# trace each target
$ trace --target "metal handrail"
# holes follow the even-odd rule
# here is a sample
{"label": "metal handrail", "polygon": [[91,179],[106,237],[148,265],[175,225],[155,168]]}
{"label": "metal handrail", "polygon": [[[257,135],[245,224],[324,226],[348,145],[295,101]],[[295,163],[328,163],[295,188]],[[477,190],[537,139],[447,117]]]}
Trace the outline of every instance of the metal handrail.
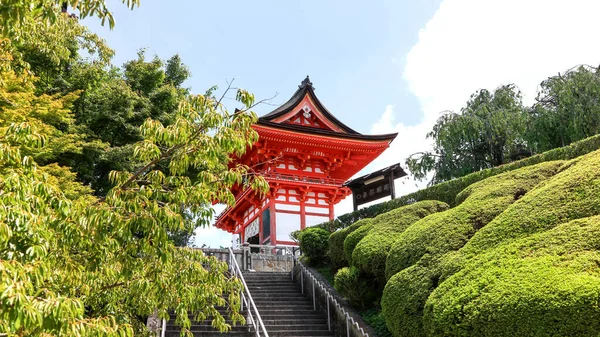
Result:
{"label": "metal handrail", "polygon": [[245,304],[248,309],[248,319],[250,323],[255,330],[257,337],[260,337],[260,330],[262,330],[264,337],[268,337],[268,333],[266,329],[251,295],[244,278],[231,247],[229,247],[230,261],[229,268],[233,276],[235,276],[239,278],[243,284],[244,290],[241,295],[242,296],[241,309],[242,311]]}
{"label": "metal handrail", "polygon": [[[315,277],[311,271],[302,263],[298,260],[297,256],[288,250],[288,252],[292,255],[294,262],[300,266],[300,275],[302,279],[305,273],[312,281],[313,293],[313,304],[316,311],[315,284],[326,295],[327,301],[327,308],[328,322],[329,330],[331,330],[331,317],[329,305],[330,305],[329,298],[331,301],[343,314],[345,318],[346,322],[347,337],[350,337],[350,326],[355,326],[360,333],[365,337],[369,337],[369,334],[360,325],[344,308],[329,291],[325,285]],[[291,275],[292,281],[294,278],[294,271],[292,268]],[[302,281],[302,290],[304,287],[303,280]]]}

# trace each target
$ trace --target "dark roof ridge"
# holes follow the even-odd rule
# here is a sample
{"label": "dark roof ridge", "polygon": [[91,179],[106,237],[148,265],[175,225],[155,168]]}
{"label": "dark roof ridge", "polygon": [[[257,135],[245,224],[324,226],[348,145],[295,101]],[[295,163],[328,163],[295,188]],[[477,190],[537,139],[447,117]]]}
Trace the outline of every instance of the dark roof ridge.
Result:
{"label": "dark roof ridge", "polygon": [[280,117],[289,112],[300,103],[306,94],[310,95],[311,98],[317,107],[325,116],[328,119],[341,129],[351,134],[361,134],[340,121],[330,112],[324,106],[315,95],[313,85],[308,75],[301,83],[296,91],[289,100],[279,107],[267,114],[259,118],[259,121],[263,121],[270,122],[274,119]]}
{"label": "dark roof ridge", "polygon": [[366,135],[358,133],[342,133],[324,129],[314,128],[304,126],[300,125],[275,123],[270,121],[264,120],[259,120],[256,125],[259,125],[276,128],[287,130],[296,131],[304,133],[313,134],[317,134],[336,137],[345,138],[357,139],[364,140],[374,140],[372,141],[381,140],[393,140],[397,135],[397,133],[384,134],[374,135]]}

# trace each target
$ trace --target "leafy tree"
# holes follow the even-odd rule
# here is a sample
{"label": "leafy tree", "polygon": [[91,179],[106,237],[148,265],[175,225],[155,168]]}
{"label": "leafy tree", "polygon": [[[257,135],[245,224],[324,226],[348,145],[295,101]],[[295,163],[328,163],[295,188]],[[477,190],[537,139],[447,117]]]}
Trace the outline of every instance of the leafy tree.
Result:
{"label": "leafy tree", "polygon": [[[108,9],[104,0],[4,0],[0,8],[0,15],[2,18],[3,24],[0,31],[3,36],[7,37],[20,38],[23,32],[29,32],[28,19],[33,18],[42,26],[55,25],[61,16],[61,9],[66,5],[75,8],[78,12],[80,18],[93,17],[98,17],[104,25],[107,20],[111,29],[115,23],[112,13]],[[121,0],[121,2],[132,9],[136,6],[139,6],[140,0]]]}
{"label": "leafy tree", "polygon": [[[190,93],[179,85],[189,76],[189,71],[177,54],[165,63],[156,57],[146,61],[144,50],[140,51],[137,59],[125,63],[122,70],[108,64],[113,51],[97,36],[71,18],[59,15],[54,25],[46,27],[29,17],[26,23],[33,23],[31,28],[22,34],[28,38],[7,40],[5,46],[15,57],[11,63],[11,67],[18,70],[23,69],[40,76],[35,79],[36,92],[41,98],[45,94],[54,95],[76,93],[73,108],[75,125],[70,125],[72,133],[77,133],[79,142],[66,143],[64,150],[58,146],[46,160],[37,162],[44,165],[53,162],[73,168],[81,182],[92,187],[96,196],[104,196],[113,185],[107,177],[112,170],[132,170],[133,144],[142,139],[139,128],[147,117],[159,120],[166,126],[172,121],[180,101]],[[169,234],[179,245],[187,244],[194,230],[190,229]],[[82,48],[88,56],[84,59],[80,54]],[[168,164],[163,164],[161,169],[166,170]]]}
{"label": "leafy tree", "polygon": [[[75,96],[43,96],[44,102],[36,105],[32,76],[1,67],[0,96],[5,99],[3,110],[10,112],[12,122],[0,125],[0,331],[17,336],[73,335],[88,336],[123,336],[146,331],[141,318],[156,311],[163,318],[171,308],[185,329],[190,327],[188,313],[203,317],[214,316],[214,326],[222,330],[229,328],[223,317],[216,311],[215,306],[228,305],[234,322],[244,321],[238,311],[240,282],[225,275],[226,266],[213,258],[204,256],[200,251],[176,248],[167,237],[167,232],[185,228],[183,210],[193,213],[197,224],[207,224],[213,211],[208,205],[215,199],[232,204],[235,200],[228,188],[244,180],[262,192],[268,187],[263,179],[251,175],[245,166],[228,167],[231,155],[241,155],[258,137],[251,127],[257,116],[247,110],[254,104],[254,97],[241,89],[236,97],[246,108],[232,115],[210,94],[189,97],[180,107],[171,125],[167,126],[156,120],[146,119],[141,128],[143,139],[134,146],[134,171],[112,172],[111,178],[117,186],[104,197],[93,197],[88,188],[73,180],[67,169],[53,165],[45,171],[32,159],[53,142],[69,136],[56,127],[55,118],[67,125],[72,116],[67,108]],[[195,180],[188,178],[189,169],[200,170]],[[162,163],[168,163],[168,171],[157,170]],[[60,170],[61,174],[50,175],[50,170]],[[47,107],[59,107],[49,114]]]}
{"label": "leafy tree", "polygon": [[540,152],[559,147],[565,146],[571,143],[600,133],[600,68],[587,66],[579,66],[556,76],[550,77],[541,83],[541,88],[537,95],[536,102],[529,113],[529,123],[528,142],[536,152]]}
{"label": "leafy tree", "polygon": [[524,144],[525,120],[524,109],[520,91],[513,85],[505,85],[498,88],[493,92],[483,89],[475,92],[460,113],[448,112],[441,116],[432,130],[426,137],[434,139],[434,151],[414,154],[406,160],[406,164],[415,177],[420,180],[425,179],[432,170],[434,172],[431,184],[444,181],[486,168],[497,166],[506,163],[508,157],[515,149]]}

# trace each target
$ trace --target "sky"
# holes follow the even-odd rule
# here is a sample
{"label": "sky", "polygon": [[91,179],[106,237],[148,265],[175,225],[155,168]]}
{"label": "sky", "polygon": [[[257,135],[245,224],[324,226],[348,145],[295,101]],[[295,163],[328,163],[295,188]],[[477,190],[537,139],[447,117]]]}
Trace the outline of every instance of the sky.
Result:
{"label": "sky", "polygon": [[[142,0],[140,7],[130,12],[120,1],[108,0],[109,7],[114,13],[116,25],[112,31],[95,20],[86,19],[82,22],[105,39],[116,52],[113,63],[118,66],[135,57],[139,49],[146,48],[148,54],[166,59],[177,53],[189,67],[193,76],[184,84],[194,92],[203,92],[212,85],[224,87],[229,80],[255,94],[258,100],[275,96],[270,102],[255,109],[259,116],[267,113],[288,99],[306,75],[310,76],[319,99],[338,119],[357,131],[367,134],[398,132],[398,136],[389,149],[359,174],[363,174],[405,160],[411,153],[431,149],[431,144],[426,135],[442,112],[449,110],[458,111],[476,89],[493,89],[504,84],[514,83],[521,89],[526,105],[534,102],[539,82],[580,64],[598,65],[600,61],[600,44],[596,43],[600,22],[596,17],[600,9],[600,0],[467,0],[275,1]],[[195,245],[230,246],[231,235],[215,228],[196,230]],[[400,196],[424,187],[426,182],[417,182],[408,177],[396,181],[396,195]],[[336,216],[352,211],[352,202],[349,196],[335,207]]]}

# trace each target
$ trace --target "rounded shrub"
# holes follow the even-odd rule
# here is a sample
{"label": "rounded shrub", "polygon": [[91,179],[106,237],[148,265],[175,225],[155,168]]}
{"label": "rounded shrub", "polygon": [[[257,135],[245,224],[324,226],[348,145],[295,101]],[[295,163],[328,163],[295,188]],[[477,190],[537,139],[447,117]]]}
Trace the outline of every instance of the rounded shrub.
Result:
{"label": "rounded shrub", "polygon": [[600,214],[600,151],[596,151],[579,158],[566,165],[564,170],[549,180],[542,186],[527,194],[488,225],[477,233],[461,251],[466,255],[471,256],[479,254],[484,250],[495,247],[505,242],[550,229],[559,224],[572,220]]}
{"label": "rounded shrub", "polygon": [[579,337],[600,335],[600,308],[598,304],[600,293],[600,216],[594,216],[559,225],[547,231],[502,244],[470,260],[465,267],[442,283],[430,296],[426,303],[423,317],[425,336],[480,336],[484,337],[543,336],[570,336]]}
{"label": "rounded shrub", "polygon": [[457,250],[464,246],[473,235],[520,198],[526,192],[531,190],[541,182],[556,174],[565,162],[555,161],[522,168],[485,179],[470,186],[459,194],[459,198],[465,200],[457,206],[447,211],[433,214],[416,222],[402,233],[392,246],[386,261],[386,275],[388,279],[398,272],[418,262],[425,253],[438,257],[450,251]]}
{"label": "rounded shrub", "polygon": [[299,237],[302,254],[307,258],[309,263],[313,265],[317,265],[326,261],[330,232],[324,229],[315,227],[309,227],[302,231],[301,235]]}
{"label": "rounded shrub", "polygon": [[373,219],[371,228],[362,239],[356,245],[352,253],[352,264],[359,268],[363,272],[377,279],[381,286],[385,285],[385,273],[386,259],[390,249],[395,241],[402,232],[416,221],[434,213],[446,210],[450,207],[447,204],[439,201],[427,200],[429,201],[422,201],[396,209],[378,216]]}
{"label": "rounded shrub", "polygon": [[371,285],[368,279],[363,276],[357,268],[350,266],[352,267],[346,267],[339,269],[334,278],[334,288],[354,307],[360,309],[371,306],[376,299],[377,296],[375,291]]}
{"label": "rounded shrub", "polygon": [[396,336],[423,336],[423,308],[429,296],[439,283],[443,268],[440,262],[445,255],[461,248],[472,236],[525,194],[556,173],[562,166],[563,162],[550,162],[520,169],[489,178],[472,185],[459,194],[458,198],[462,199],[460,205],[447,211],[433,214],[416,222],[399,235],[387,258],[386,272],[389,279],[385,287],[382,299],[382,308],[390,330]]}
{"label": "rounded shrub", "polygon": [[362,219],[353,224],[348,227],[339,230],[331,234],[329,238],[329,254],[330,260],[332,264],[333,269],[338,269],[349,265],[349,262],[346,258],[344,251],[344,242],[347,236],[363,225],[368,225],[371,221],[371,219]]}
{"label": "rounded shrub", "polygon": [[364,224],[349,234],[344,241],[344,255],[346,260],[352,265],[352,254],[356,246],[369,232],[373,225],[372,219],[368,219],[371,220],[365,224]]}

